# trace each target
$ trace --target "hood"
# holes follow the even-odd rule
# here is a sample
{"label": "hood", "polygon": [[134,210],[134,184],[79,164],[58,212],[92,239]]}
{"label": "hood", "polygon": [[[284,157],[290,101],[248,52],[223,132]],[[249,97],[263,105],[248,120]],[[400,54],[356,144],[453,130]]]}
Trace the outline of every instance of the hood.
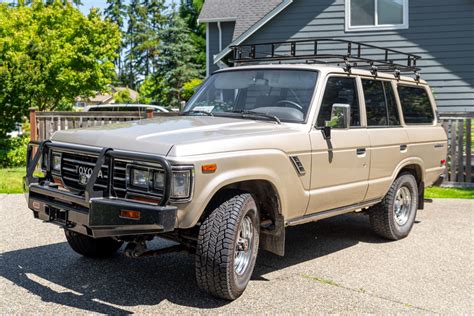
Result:
{"label": "hood", "polygon": [[[168,155],[174,146],[174,151],[173,155],[177,155],[176,149],[181,147],[181,154],[194,154],[188,150],[183,151],[184,148],[193,148],[196,154],[219,151],[212,143],[228,144],[230,139],[239,137],[239,144],[243,144],[242,139],[251,139],[257,136],[273,135],[277,132],[292,131],[291,127],[284,124],[279,125],[272,122],[220,117],[198,116],[170,116],[153,118],[146,120],[118,123],[96,127],[58,131],[52,137],[53,141],[101,147],[110,147],[116,149],[126,150],[163,155]],[[207,146],[200,146],[200,144],[207,144]],[[241,148],[234,149],[245,149],[245,145]]]}

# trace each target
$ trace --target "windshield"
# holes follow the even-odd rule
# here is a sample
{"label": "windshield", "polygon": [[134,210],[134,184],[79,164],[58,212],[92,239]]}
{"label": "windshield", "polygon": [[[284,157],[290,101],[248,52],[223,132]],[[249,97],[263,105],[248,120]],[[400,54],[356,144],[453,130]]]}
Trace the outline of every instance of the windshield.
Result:
{"label": "windshield", "polygon": [[304,70],[272,69],[255,69],[253,70],[241,70],[220,72],[212,75],[189,102],[184,111],[190,113],[201,113],[206,112],[221,116],[230,115],[234,113],[249,113],[274,117],[284,122],[304,123],[308,112],[317,79],[317,72]]}

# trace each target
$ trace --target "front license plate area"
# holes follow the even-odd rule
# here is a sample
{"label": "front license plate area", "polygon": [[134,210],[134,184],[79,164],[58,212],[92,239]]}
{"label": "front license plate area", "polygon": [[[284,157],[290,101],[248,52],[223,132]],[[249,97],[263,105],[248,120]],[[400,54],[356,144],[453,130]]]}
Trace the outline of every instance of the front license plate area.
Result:
{"label": "front license plate area", "polygon": [[47,207],[46,206],[45,212],[46,210],[46,213],[49,217],[49,221],[52,222],[54,222],[62,225],[66,225],[67,221],[67,211],[58,209],[57,208]]}

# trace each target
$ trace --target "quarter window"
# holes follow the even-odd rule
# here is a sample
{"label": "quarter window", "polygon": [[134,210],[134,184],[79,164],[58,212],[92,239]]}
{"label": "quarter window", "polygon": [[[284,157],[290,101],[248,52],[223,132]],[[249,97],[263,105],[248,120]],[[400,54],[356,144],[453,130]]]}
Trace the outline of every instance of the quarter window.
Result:
{"label": "quarter window", "polygon": [[434,116],[431,104],[427,92],[424,88],[418,87],[402,86],[398,86],[398,91],[402,108],[403,116],[406,124],[431,124],[434,120]]}
{"label": "quarter window", "polygon": [[353,30],[376,29],[393,29],[408,28],[408,0],[346,0],[346,28],[348,31]]}
{"label": "quarter window", "polygon": [[363,79],[362,81],[367,117],[367,126],[392,126],[400,125],[400,122],[395,98],[391,84],[387,82],[376,80]]}
{"label": "quarter window", "polygon": [[356,82],[354,78],[340,77],[330,77],[327,82],[317,122],[317,127],[324,127],[326,121],[330,121],[331,117],[332,106],[337,103],[344,104],[349,104],[351,108],[351,121],[350,126],[355,127],[360,126],[360,114]]}

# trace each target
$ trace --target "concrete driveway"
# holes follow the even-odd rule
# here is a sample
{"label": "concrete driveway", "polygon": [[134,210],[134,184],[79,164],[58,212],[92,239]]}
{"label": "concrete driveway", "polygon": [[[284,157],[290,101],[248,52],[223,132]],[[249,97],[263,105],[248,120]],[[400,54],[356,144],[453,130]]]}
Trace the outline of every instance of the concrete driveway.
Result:
{"label": "concrete driveway", "polygon": [[[373,235],[370,230],[367,215],[353,214],[287,229],[287,254],[284,259],[261,251],[253,278],[243,296],[234,302],[216,300],[197,289],[194,279],[193,257],[185,254],[170,254],[156,258],[130,259],[120,254],[110,260],[100,261],[83,258],[70,250],[60,229],[33,219],[21,195],[0,195],[0,310],[2,314],[43,313],[196,313],[355,313],[417,313],[474,314],[474,241],[473,236],[474,200],[436,200],[418,213],[416,224],[410,236],[398,242],[387,242]],[[157,241],[155,246],[163,246],[165,242]]]}

